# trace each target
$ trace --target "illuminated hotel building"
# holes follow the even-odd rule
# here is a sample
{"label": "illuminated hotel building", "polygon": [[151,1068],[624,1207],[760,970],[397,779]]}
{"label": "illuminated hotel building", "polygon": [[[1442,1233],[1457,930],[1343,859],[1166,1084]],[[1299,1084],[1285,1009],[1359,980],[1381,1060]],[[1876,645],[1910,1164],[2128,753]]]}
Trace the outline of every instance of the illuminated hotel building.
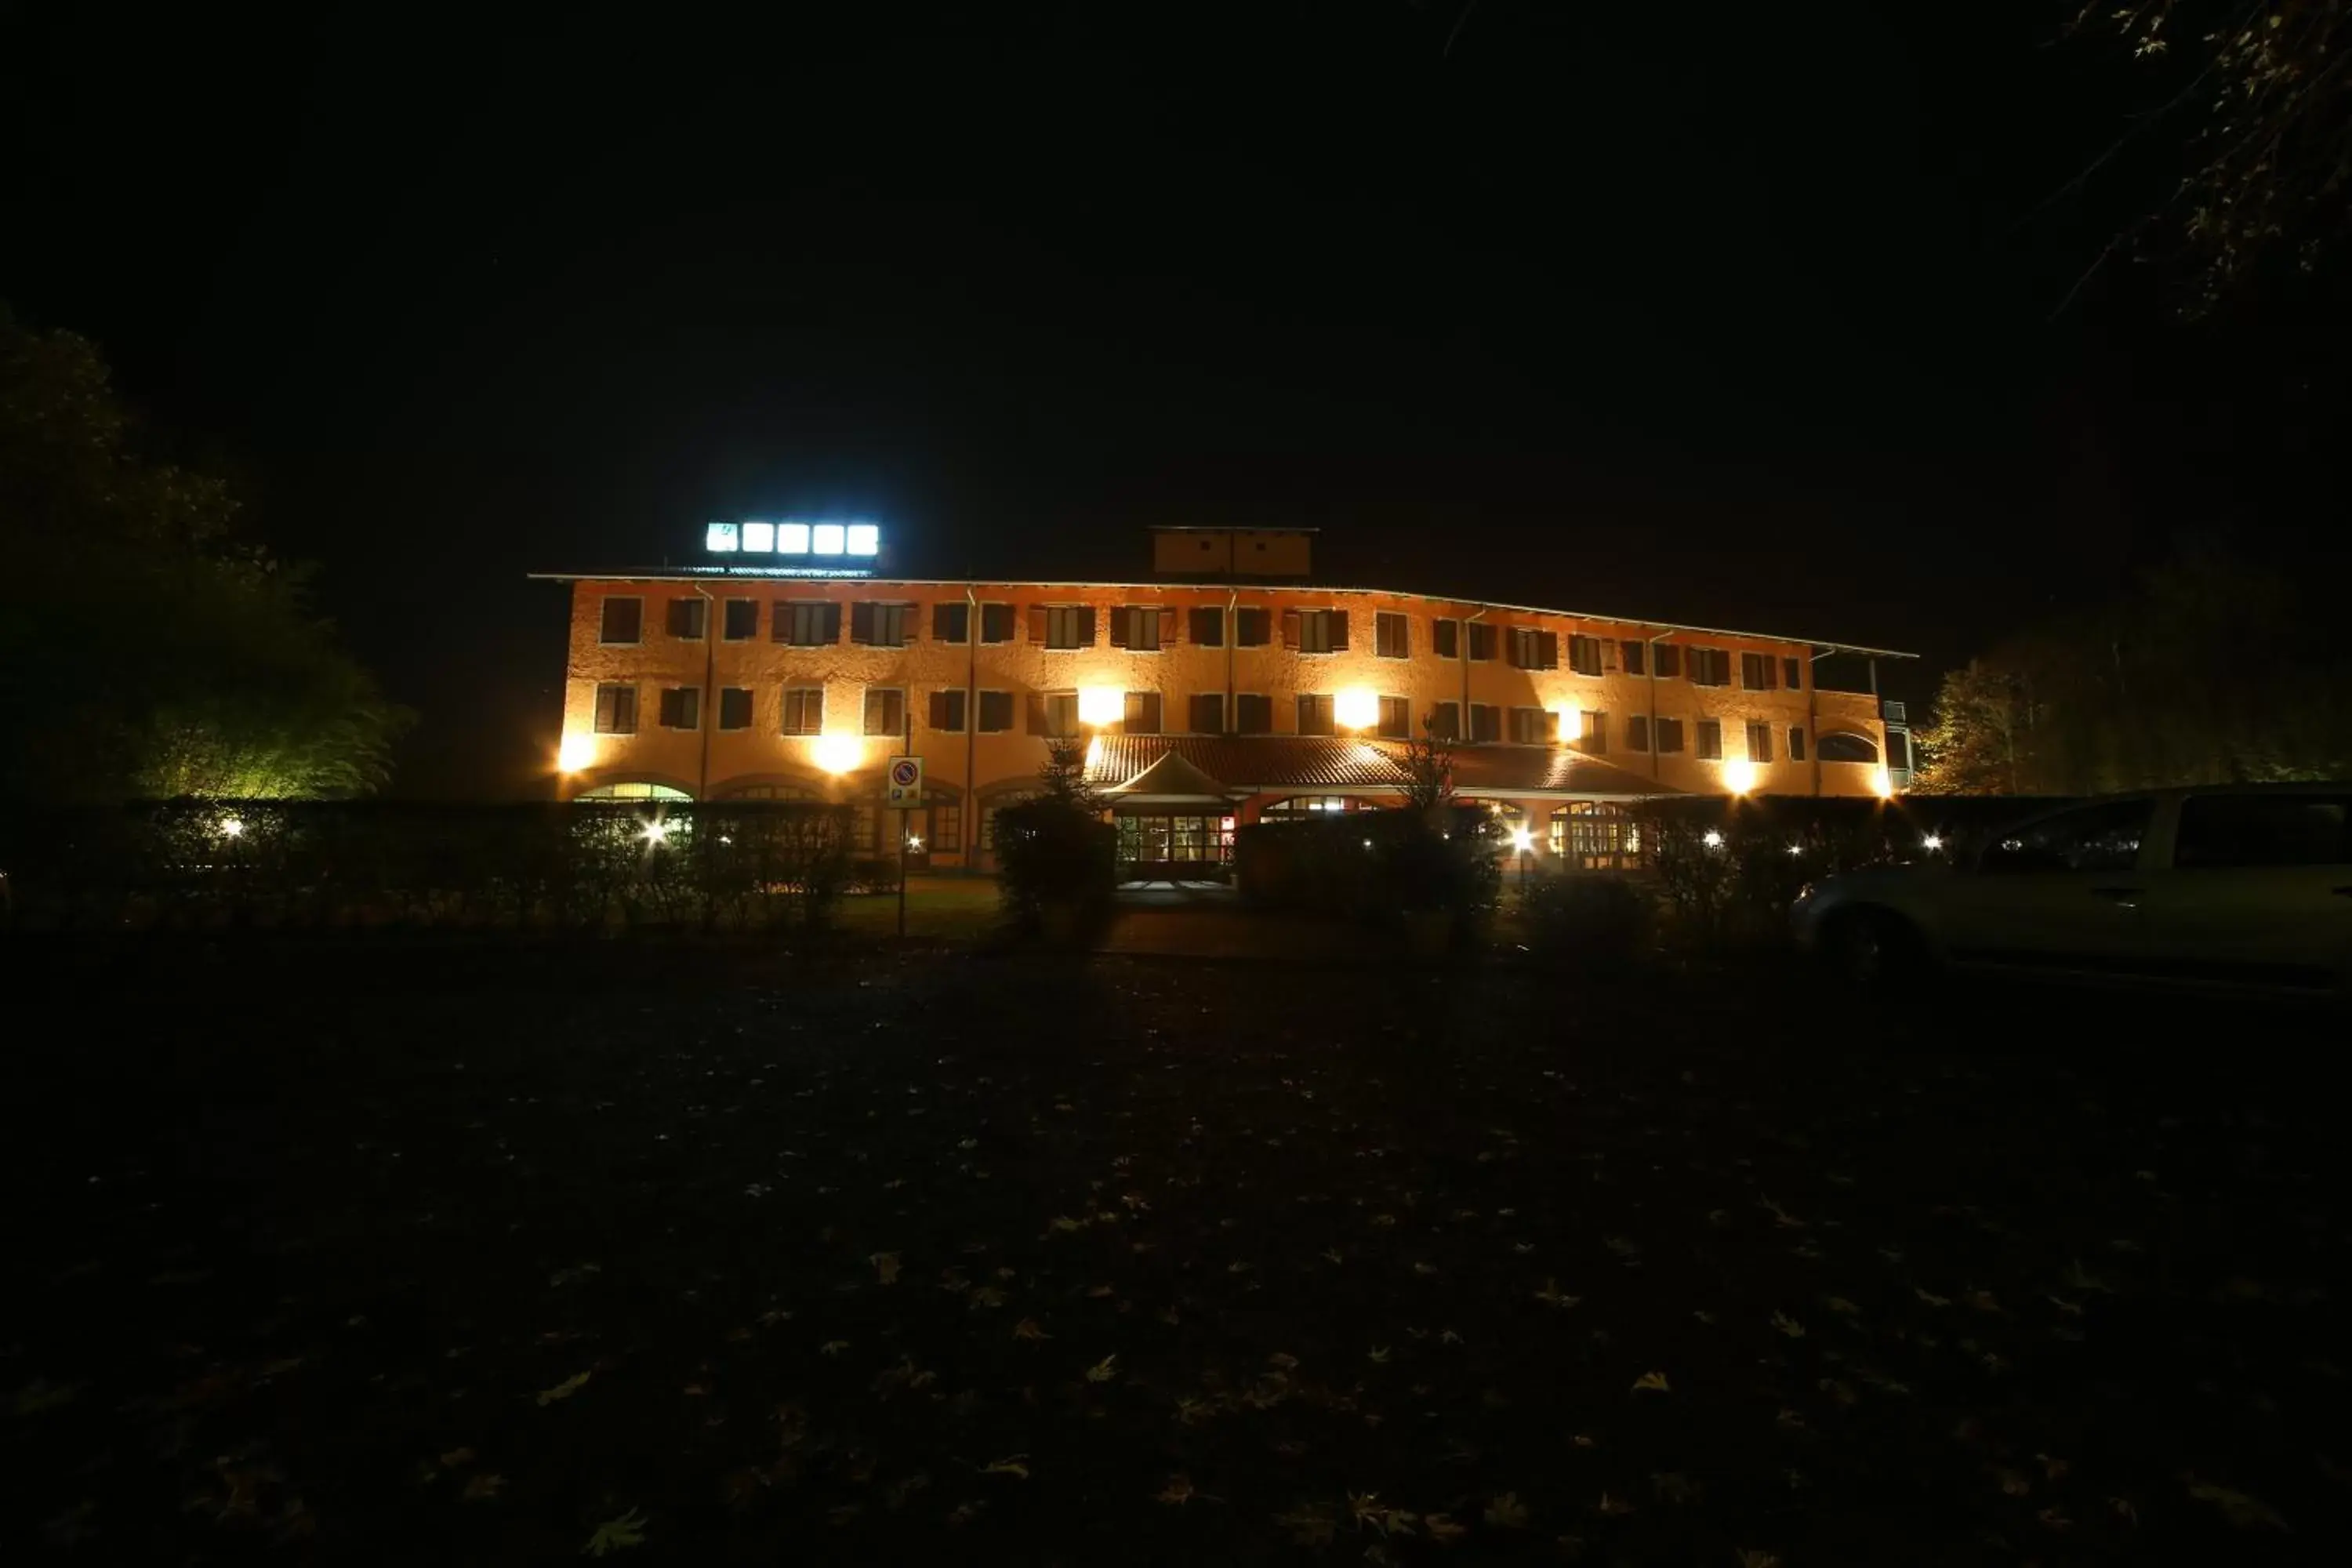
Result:
{"label": "illuminated hotel building", "polygon": [[565,797],[820,798],[857,803],[862,841],[894,849],[897,816],[879,810],[886,759],[910,748],[925,763],[924,805],[907,825],[932,866],[987,865],[994,809],[1033,788],[1052,736],[1080,738],[1131,859],[1213,858],[1234,825],[1281,814],[1381,808],[1401,800],[1402,746],[1427,723],[1453,741],[1457,795],[1490,804],[1531,833],[1536,853],[1604,867],[1624,855],[1622,807],[1645,796],[1697,792],[1860,795],[1887,791],[1887,725],[1877,697],[1818,683],[1825,661],[1876,682],[1875,660],[1910,655],[1832,642],[1366,587],[1308,585],[1312,535],[1305,531],[1155,530],[1152,580],[1133,583],[950,581],[879,576],[883,541],[871,524],[712,523],[698,563],[679,569],[542,574],[572,585],[572,607],[559,767]]}

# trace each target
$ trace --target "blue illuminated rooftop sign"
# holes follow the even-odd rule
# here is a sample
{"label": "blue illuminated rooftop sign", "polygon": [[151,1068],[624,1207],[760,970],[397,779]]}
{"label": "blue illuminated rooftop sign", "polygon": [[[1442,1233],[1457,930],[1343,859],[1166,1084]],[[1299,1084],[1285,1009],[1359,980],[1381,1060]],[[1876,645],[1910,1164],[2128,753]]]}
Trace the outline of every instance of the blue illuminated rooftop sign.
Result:
{"label": "blue illuminated rooftop sign", "polygon": [[747,567],[754,563],[753,558],[776,558],[779,564],[814,563],[832,564],[837,558],[861,558],[869,562],[879,553],[879,528],[872,522],[852,521],[747,521],[709,522],[706,532],[707,552],[738,556]]}

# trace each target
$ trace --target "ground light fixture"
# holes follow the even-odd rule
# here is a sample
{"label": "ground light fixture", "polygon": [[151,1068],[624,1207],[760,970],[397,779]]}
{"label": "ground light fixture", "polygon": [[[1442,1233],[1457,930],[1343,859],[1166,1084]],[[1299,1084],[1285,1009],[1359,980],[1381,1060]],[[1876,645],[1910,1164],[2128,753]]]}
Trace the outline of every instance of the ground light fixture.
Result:
{"label": "ground light fixture", "polygon": [[1725,844],[1724,837],[1720,831],[1709,828],[1703,836],[1702,842],[1708,849],[1721,849]]}
{"label": "ground light fixture", "polygon": [[1804,847],[1800,843],[1792,842],[1787,846],[1787,853],[1792,857],[1801,857],[1804,852]]}
{"label": "ground light fixture", "polygon": [[648,844],[657,846],[665,844],[670,831],[667,824],[656,819],[644,825],[642,836]]}
{"label": "ground light fixture", "polygon": [[1924,836],[1921,841],[1923,847],[1931,853],[1942,850],[1944,842],[1940,835],[1932,832]]}
{"label": "ground light fixture", "polygon": [[223,818],[219,824],[219,830],[224,837],[233,839],[242,837],[246,826],[240,818],[231,816]]}

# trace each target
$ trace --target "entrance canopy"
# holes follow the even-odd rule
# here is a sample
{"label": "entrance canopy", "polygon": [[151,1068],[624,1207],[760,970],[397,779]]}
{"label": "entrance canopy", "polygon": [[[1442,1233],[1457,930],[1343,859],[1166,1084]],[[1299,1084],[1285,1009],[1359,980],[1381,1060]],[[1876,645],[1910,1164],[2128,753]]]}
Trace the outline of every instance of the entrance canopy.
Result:
{"label": "entrance canopy", "polygon": [[1126,782],[1100,791],[1103,797],[1111,802],[1116,814],[1123,815],[1155,808],[1183,806],[1223,811],[1229,809],[1234,795],[1220,781],[1177,751],[1170,750]]}

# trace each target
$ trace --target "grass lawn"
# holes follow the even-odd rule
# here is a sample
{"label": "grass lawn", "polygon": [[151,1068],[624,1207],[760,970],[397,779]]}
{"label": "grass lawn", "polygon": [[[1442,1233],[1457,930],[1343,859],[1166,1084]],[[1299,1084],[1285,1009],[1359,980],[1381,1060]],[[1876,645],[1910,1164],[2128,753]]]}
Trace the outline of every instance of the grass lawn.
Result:
{"label": "grass lawn", "polygon": [[1631,981],[911,952],[804,963],[628,943],[532,955],[188,945],[44,959],[17,1005],[72,1008],[14,1038],[5,1375],[13,1542],[114,1562],[751,1562],[1853,1563],[2328,1561],[2352,1467],[2341,1425],[2346,1230],[2333,1104],[2242,1016],[2218,1067],[2194,1014],[2097,1007],[2139,1035],[2065,1056],[2030,1048],[2003,1008],[1979,1017],[1975,1047],[1878,1048],[1883,1022],[1791,980],[1688,976]]}
{"label": "grass lawn", "polygon": [[[1002,923],[999,884],[993,877],[967,877],[941,874],[909,876],[907,884],[907,932],[910,939],[961,942],[973,941],[992,935]],[[898,900],[895,894],[846,896],[837,907],[835,919],[842,931],[856,936],[887,937],[896,933]]]}

